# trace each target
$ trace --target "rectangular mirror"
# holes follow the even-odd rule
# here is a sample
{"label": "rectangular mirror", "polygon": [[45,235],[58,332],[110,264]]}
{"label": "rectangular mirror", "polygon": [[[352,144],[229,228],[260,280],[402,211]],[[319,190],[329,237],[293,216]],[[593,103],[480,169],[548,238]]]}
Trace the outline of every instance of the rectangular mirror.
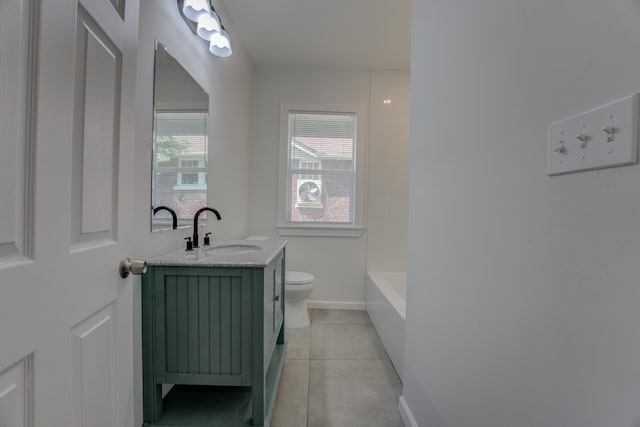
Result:
{"label": "rectangular mirror", "polygon": [[202,88],[160,42],[156,41],[155,56],[152,179],[151,201],[152,231],[159,231],[173,228],[173,219],[169,209],[176,213],[178,227],[191,226],[195,212],[200,208],[207,205],[208,135],[208,95]]}

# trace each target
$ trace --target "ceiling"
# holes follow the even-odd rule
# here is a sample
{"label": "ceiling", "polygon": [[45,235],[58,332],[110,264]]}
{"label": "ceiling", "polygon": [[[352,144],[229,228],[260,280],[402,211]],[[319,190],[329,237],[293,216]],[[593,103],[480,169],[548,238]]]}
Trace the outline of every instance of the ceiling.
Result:
{"label": "ceiling", "polygon": [[256,67],[278,66],[297,67],[318,67],[376,69],[397,69],[408,70],[410,66],[410,22],[411,0],[226,0],[223,5],[228,14],[225,18],[231,21],[230,38],[240,40]]}

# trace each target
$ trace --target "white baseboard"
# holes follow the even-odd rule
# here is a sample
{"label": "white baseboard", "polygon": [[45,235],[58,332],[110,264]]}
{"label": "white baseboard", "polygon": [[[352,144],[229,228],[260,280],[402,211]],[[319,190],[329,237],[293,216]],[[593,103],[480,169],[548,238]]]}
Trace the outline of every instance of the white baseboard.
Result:
{"label": "white baseboard", "polygon": [[419,427],[419,426],[412,413],[403,395],[399,396],[399,411],[405,427]]}
{"label": "white baseboard", "polygon": [[339,301],[332,301],[310,300],[306,301],[308,309],[333,309],[356,310],[366,310],[366,303],[363,301],[353,301],[349,302]]}

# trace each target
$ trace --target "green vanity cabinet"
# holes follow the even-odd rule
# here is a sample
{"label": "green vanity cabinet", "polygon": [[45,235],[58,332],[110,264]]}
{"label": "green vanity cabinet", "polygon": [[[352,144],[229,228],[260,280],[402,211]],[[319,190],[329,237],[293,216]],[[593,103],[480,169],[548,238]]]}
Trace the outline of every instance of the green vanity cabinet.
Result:
{"label": "green vanity cabinet", "polygon": [[[285,347],[284,324],[284,281],[285,261],[284,244],[274,256],[269,257],[266,265],[251,265],[225,266],[224,262],[203,263],[167,265],[151,263],[142,280],[143,389],[145,426],[174,425],[177,408],[169,415],[169,406],[163,407],[162,384],[209,386],[198,390],[212,390],[216,396],[208,400],[222,406],[226,391],[235,400],[226,406],[238,405],[237,397],[239,392],[246,394],[244,419],[237,419],[238,425],[269,426],[284,359]],[[215,423],[214,405],[197,409],[204,414],[201,421],[186,420],[179,425],[191,426],[227,425]],[[166,421],[169,416],[174,417],[172,422]]]}

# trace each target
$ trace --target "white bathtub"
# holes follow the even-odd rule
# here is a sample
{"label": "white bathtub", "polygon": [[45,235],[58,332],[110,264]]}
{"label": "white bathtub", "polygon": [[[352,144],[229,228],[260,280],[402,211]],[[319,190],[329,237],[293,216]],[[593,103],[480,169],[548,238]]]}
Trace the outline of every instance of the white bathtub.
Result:
{"label": "white bathtub", "polygon": [[406,306],[406,273],[386,272],[368,272],[366,282],[366,309],[400,378],[403,382],[404,340],[404,330]]}

